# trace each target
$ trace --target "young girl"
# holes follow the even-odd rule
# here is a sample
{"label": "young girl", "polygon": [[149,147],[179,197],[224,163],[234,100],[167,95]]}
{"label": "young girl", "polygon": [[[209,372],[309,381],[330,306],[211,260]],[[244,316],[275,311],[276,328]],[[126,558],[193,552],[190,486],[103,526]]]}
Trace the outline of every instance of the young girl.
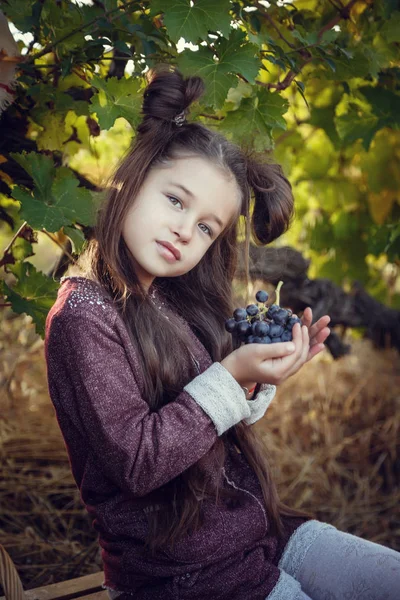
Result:
{"label": "young girl", "polygon": [[[246,247],[251,229],[255,240],[266,245],[287,230],[293,211],[292,190],[279,165],[256,161],[216,132],[185,120],[189,105],[201,96],[205,84],[197,76],[184,79],[178,71],[162,70],[153,71],[144,94],[143,117],[133,146],[116,171],[108,196],[99,212],[94,235],[79,258],[77,270],[62,278],[57,300],[46,318],[46,355],[49,390],[68,451],[72,472],[99,537],[104,568],[104,585],[111,598],[143,600],[296,600],[336,598],[393,599],[400,597],[400,555],[394,551],[343,532],[300,511],[289,508],[279,500],[264,451],[251,425],[264,415],[279,385],[321,351],[329,333],[327,315],[313,325],[310,307],[293,330],[293,342],[245,345],[235,349],[223,323],[233,312],[232,283],[238,260],[237,238],[239,215],[246,216]],[[250,217],[250,197],[255,205]]]}

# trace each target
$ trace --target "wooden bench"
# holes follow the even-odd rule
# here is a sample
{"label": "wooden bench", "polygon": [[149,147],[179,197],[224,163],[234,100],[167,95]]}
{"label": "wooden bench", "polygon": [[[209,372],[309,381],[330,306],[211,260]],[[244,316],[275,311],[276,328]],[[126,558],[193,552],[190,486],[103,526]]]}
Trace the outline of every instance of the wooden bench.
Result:
{"label": "wooden bench", "polygon": [[103,573],[100,572],[65,581],[30,590],[24,591],[24,600],[71,600],[77,598],[81,600],[108,600],[108,592],[100,587],[104,580]]}
{"label": "wooden bench", "polygon": [[75,599],[86,600],[109,600],[108,592],[101,587],[104,580],[104,573],[100,572],[30,590],[24,591],[19,576],[11,559],[5,549],[0,544],[0,584],[4,587],[5,596],[0,597],[0,600],[71,600]]}

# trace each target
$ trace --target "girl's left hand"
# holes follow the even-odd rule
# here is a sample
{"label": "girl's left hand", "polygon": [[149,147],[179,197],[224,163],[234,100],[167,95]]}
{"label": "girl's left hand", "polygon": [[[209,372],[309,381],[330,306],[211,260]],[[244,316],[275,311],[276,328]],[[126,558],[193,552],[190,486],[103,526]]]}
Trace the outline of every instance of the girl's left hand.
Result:
{"label": "girl's left hand", "polygon": [[306,363],[324,349],[324,342],[330,334],[330,330],[327,326],[330,321],[330,317],[327,315],[322,316],[317,322],[312,325],[312,309],[308,306],[304,311],[301,319],[302,325],[308,326],[309,332],[309,343],[310,347],[306,361]]}

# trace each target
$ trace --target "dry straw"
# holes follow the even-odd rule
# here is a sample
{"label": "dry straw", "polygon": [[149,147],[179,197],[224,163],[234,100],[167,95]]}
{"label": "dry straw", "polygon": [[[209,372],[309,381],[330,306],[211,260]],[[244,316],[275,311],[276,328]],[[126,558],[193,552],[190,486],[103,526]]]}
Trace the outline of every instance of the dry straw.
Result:
{"label": "dry straw", "polygon": [[[399,357],[395,351],[376,351],[369,342],[348,340],[353,344],[352,354],[334,362],[326,350],[280,387],[273,403],[263,419],[255,424],[266,443],[282,499],[290,505],[312,511],[318,519],[331,523],[340,529],[400,551],[400,539],[399,378]],[[81,505],[70,471],[67,455],[47,392],[43,343],[35,334],[29,317],[17,317],[5,310],[0,341],[1,381],[0,418],[0,541],[12,558],[26,590],[99,571],[101,564],[96,532],[91,528],[91,520]]]}

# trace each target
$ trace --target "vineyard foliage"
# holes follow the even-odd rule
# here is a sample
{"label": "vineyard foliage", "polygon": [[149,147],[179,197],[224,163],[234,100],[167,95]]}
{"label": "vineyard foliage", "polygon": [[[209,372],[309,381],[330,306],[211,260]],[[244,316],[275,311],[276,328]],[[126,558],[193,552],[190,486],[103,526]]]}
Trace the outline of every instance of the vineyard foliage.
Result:
{"label": "vineyard foliage", "polygon": [[72,259],[78,255],[93,223],[106,178],[128,148],[138,124],[146,71],[159,62],[177,66],[184,75],[198,74],[204,78],[207,92],[193,108],[188,119],[198,120],[243,146],[268,156],[272,151],[292,183],[296,202],[296,217],[290,230],[275,243],[292,245],[312,259],[312,277],[326,277],[343,286],[359,280],[375,298],[400,308],[399,270],[400,224],[400,6],[399,0],[299,0],[288,1],[170,0],[131,1],[5,0],[0,7],[18,46],[19,62],[11,62],[0,44],[0,69],[15,70],[12,102],[0,115],[0,139],[1,289],[3,305],[31,315],[38,331],[43,337],[45,317],[57,294],[58,282],[34,266],[33,258],[38,250],[38,232],[49,237],[57,250],[68,237],[72,241]]}

